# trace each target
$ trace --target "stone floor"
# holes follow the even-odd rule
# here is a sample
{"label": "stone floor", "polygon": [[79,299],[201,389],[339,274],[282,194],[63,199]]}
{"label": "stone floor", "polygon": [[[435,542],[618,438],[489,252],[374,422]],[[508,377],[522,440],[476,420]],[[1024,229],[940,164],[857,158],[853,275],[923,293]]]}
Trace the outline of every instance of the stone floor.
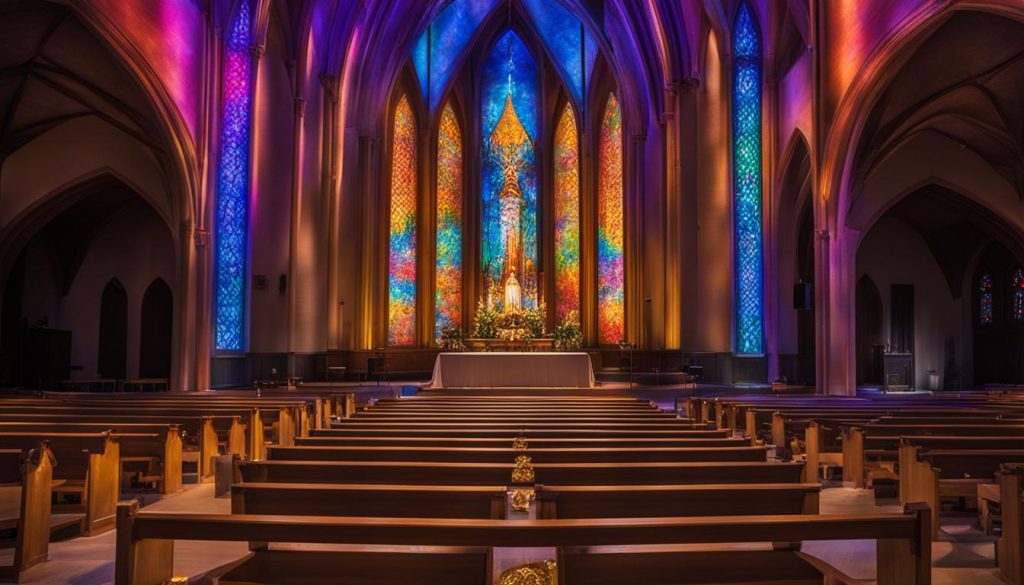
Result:
{"label": "stone floor", "polygon": [[[1003,585],[994,566],[994,545],[971,526],[969,518],[943,520],[943,540],[933,545],[933,585]],[[101,585],[113,582],[113,568],[115,533],[111,532],[91,538],[79,538],[51,544],[49,561],[31,569],[24,575],[23,584],[36,585]],[[870,583],[874,578],[875,547],[873,541],[831,541],[827,542],[806,542],[802,550],[829,563],[848,576]],[[245,544],[201,541],[175,543],[175,574],[196,576],[241,557],[247,552]],[[182,492],[147,506],[146,510],[157,510],[168,513],[229,513],[231,501],[227,498],[213,499],[213,484],[190,485]],[[898,512],[898,504],[877,506],[872,492],[842,487],[823,489],[820,504],[821,513],[855,513]],[[11,550],[0,551],[0,562],[10,562]]]}

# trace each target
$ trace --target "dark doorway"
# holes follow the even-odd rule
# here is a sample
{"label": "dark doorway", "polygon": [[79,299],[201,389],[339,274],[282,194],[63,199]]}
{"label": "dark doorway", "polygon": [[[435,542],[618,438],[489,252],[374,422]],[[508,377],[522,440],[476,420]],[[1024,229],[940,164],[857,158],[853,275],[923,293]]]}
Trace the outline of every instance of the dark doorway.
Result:
{"label": "dark doorway", "polygon": [[858,281],[856,288],[856,348],[857,384],[876,384],[881,382],[880,364],[878,363],[879,351],[882,345],[882,303],[879,291],[873,280],[866,273]]}
{"label": "dark doorway", "polygon": [[126,375],[127,347],[127,329],[128,305],[127,294],[123,285],[116,278],[110,280],[104,289],[102,297],[100,310],[99,345],[97,369],[99,378],[106,379],[124,379]]}
{"label": "dark doorway", "polygon": [[[800,382],[813,386],[816,382],[816,343],[815,310],[812,302],[811,308],[797,311],[797,333],[799,372]],[[802,210],[799,224],[797,248],[797,275],[799,282],[810,284],[812,292],[815,284],[814,273],[814,257],[813,212],[809,196]]]}
{"label": "dark doorway", "polygon": [[148,287],[143,298],[141,312],[141,325],[139,363],[139,378],[169,378],[171,359],[173,303],[172,291],[163,279],[157,278]]}

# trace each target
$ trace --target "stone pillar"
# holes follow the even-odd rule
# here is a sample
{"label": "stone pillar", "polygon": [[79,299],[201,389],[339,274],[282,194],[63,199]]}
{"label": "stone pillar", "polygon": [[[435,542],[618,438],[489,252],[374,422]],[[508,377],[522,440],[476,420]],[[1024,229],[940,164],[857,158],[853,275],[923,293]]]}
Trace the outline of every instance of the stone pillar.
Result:
{"label": "stone pillar", "polygon": [[681,341],[682,269],[682,191],[680,181],[680,129],[676,114],[679,103],[678,85],[670,82],[665,89],[665,110],[662,116],[662,127],[665,137],[665,183],[664,188],[665,198],[663,220],[664,246],[664,282],[663,317],[665,322],[664,337],[664,349],[679,349]]}

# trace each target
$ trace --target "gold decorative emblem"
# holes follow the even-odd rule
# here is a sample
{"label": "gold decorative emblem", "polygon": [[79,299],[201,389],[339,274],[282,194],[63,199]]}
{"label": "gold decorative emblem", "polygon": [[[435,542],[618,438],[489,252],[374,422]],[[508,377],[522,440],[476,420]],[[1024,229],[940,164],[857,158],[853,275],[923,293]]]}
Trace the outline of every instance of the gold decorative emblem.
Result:
{"label": "gold decorative emblem", "polygon": [[513,439],[512,448],[518,450],[524,450],[528,448],[528,442],[525,436],[518,436]]}
{"label": "gold decorative emblem", "polygon": [[511,491],[511,507],[514,512],[529,512],[530,504],[534,501],[536,494],[533,489],[516,489]]}
{"label": "gold decorative emblem", "polygon": [[512,472],[512,482],[521,484],[524,483],[533,483],[535,480],[535,474],[532,462],[531,457],[524,455],[516,456],[515,466]]}
{"label": "gold decorative emblem", "polygon": [[527,564],[512,568],[504,572],[499,579],[499,585],[557,585],[557,563],[548,559],[547,561]]}

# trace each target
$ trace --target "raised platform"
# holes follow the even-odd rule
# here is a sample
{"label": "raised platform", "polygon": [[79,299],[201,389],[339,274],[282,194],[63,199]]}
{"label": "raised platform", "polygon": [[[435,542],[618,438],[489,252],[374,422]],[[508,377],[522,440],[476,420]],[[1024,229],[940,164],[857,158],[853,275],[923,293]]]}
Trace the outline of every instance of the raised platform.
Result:
{"label": "raised platform", "polygon": [[590,356],[586,353],[576,352],[462,352],[458,353],[441,353],[436,357],[430,388],[477,388],[502,389],[535,388],[539,389],[564,388],[593,388],[596,384]]}

